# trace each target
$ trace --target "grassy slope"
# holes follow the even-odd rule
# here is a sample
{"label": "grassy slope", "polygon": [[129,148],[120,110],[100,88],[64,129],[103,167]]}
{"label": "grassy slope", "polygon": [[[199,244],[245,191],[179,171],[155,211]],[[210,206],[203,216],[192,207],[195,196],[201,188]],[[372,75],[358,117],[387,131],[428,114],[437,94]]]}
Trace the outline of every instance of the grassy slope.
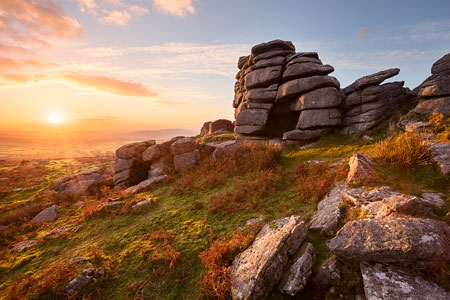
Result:
{"label": "grassy slope", "polygon": [[[20,278],[25,278],[43,271],[53,263],[65,262],[74,257],[85,257],[92,265],[105,267],[108,275],[92,293],[96,298],[113,299],[142,298],[149,299],[199,299],[202,295],[202,281],[204,269],[198,256],[200,252],[209,248],[211,236],[229,239],[236,228],[244,225],[246,220],[263,215],[267,221],[294,214],[300,215],[305,220],[309,220],[316,208],[317,202],[303,199],[295,184],[291,184],[292,169],[297,161],[322,160],[333,162],[348,158],[355,152],[370,154],[374,143],[365,141],[358,137],[329,136],[307,150],[286,149],[282,154],[278,171],[279,178],[274,182],[275,189],[265,194],[247,197],[244,208],[230,212],[226,207],[215,212],[208,210],[212,196],[223,196],[228,192],[233,194],[241,185],[256,179],[253,173],[229,177],[213,188],[199,189],[178,194],[173,192],[179,183],[175,178],[146,192],[132,196],[130,200],[153,198],[157,201],[152,206],[137,213],[131,213],[120,208],[86,219],[81,218],[82,208],[67,205],[59,211],[60,217],[54,222],[31,228],[27,225],[17,226],[12,229],[17,235],[12,240],[24,240],[38,237],[63,225],[80,226],[76,232],[69,232],[63,236],[43,241],[33,247],[13,255],[9,250],[15,242],[5,246],[0,253],[0,294],[4,295],[2,299],[9,299],[4,292]],[[424,192],[444,192],[447,200],[446,213],[450,210],[448,188],[450,181],[440,175],[435,166],[429,166],[414,172],[392,169],[380,162],[377,168],[382,177],[376,184],[386,184],[401,192],[413,194]],[[52,161],[46,166],[48,173],[39,188],[31,192],[15,193],[0,201],[3,213],[17,202],[26,202],[36,193],[67,172],[66,161]],[[173,268],[169,268],[169,260],[151,260],[163,251],[161,242],[149,240],[148,234],[161,229],[174,233],[169,245],[181,255]],[[339,293],[350,295],[362,292],[358,272],[356,266],[347,266]],[[309,233],[307,240],[313,243],[317,251],[316,272],[321,262],[330,257],[325,244],[326,239],[317,233]],[[310,289],[303,294],[304,299],[313,299],[314,292]],[[69,266],[76,271],[83,269],[84,263]],[[283,299],[282,295],[274,291],[271,299]],[[81,170],[92,164],[86,163],[76,167]],[[88,201],[98,201],[91,197]]]}

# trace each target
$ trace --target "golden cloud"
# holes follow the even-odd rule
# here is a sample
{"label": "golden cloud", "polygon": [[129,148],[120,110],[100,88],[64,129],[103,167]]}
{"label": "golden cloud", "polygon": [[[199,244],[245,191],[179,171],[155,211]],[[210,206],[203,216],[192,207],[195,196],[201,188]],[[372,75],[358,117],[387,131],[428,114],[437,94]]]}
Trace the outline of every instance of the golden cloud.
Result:
{"label": "golden cloud", "polygon": [[189,13],[193,14],[195,11],[195,9],[192,4],[193,0],[154,0],[154,4],[156,9],[164,13],[171,14],[179,16],[184,16]]}

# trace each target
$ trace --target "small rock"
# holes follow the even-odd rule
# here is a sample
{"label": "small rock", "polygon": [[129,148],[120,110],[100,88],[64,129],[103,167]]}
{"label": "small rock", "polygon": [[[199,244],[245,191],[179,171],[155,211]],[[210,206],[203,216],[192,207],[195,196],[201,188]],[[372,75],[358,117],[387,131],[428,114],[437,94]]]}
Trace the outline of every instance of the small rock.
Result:
{"label": "small rock", "polygon": [[337,259],[333,259],[323,264],[320,269],[319,272],[314,279],[314,283],[323,290],[328,290],[331,286],[331,282],[334,280],[340,280],[341,278],[341,273],[338,268],[337,265]]}
{"label": "small rock", "polygon": [[35,189],[39,187],[39,185],[33,185],[35,186],[31,186],[25,187],[17,188],[13,191],[17,192],[24,191],[29,191]]}
{"label": "small rock", "polygon": [[15,245],[12,251],[13,253],[22,251],[24,249],[29,248],[37,244],[37,240],[27,240],[29,241],[24,241],[19,243]]}
{"label": "small rock", "polygon": [[398,196],[394,196],[386,198],[380,201],[372,202],[366,205],[362,205],[362,210],[364,210],[367,216],[370,217],[378,218],[390,216],[399,216],[404,215],[421,216],[425,215],[430,216],[434,216],[433,209],[434,204],[433,204],[418,197],[407,195],[402,195]]}
{"label": "small rock", "polygon": [[72,279],[63,290],[64,293],[72,297],[77,295],[78,294],[91,283],[94,282],[94,279],[98,279],[106,275],[103,269],[85,269],[87,270],[83,270],[82,274],[79,275]]}
{"label": "small rock", "polygon": [[8,180],[10,178],[2,177],[4,178],[0,178],[0,182],[3,182]]}
{"label": "small rock", "polygon": [[148,200],[144,200],[137,203],[130,207],[133,209],[136,209],[141,208],[146,206],[150,206],[153,202],[153,200],[151,199],[146,199]]}
{"label": "small rock", "polygon": [[84,206],[84,202],[82,201],[78,201],[75,203],[74,204],[75,207],[80,207]]}
{"label": "small rock", "polygon": [[42,211],[32,219],[32,222],[36,223],[40,223],[44,222],[51,221],[57,218],[57,212],[58,206],[56,205],[52,205],[51,207],[47,208]]}
{"label": "small rock", "polygon": [[422,200],[427,202],[440,208],[443,208],[445,204],[445,200],[441,198],[444,196],[443,193],[424,193],[420,196],[422,196]]}
{"label": "small rock", "polygon": [[371,137],[367,135],[365,135],[361,138],[365,141],[372,141],[375,140]]}
{"label": "small rock", "polygon": [[169,176],[165,175],[159,175],[161,176],[156,176],[148,179],[141,182],[137,185],[127,188],[124,192],[124,194],[129,195],[137,193],[144,190],[152,185],[157,183],[167,178]]}
{"label": "small rock", "polygon": [[56,235],[58,235],[67,231],[68,230],[68,226],[63,226],[43,236],[43,238],[48,238],[52,237]]}
{"label": "small rock", "polygon": [[350,170],[347,178],[347,182],[360,182],[364,180],[371,179],[376,177],[376,172],[372,167],[373,163],[367,156],[357,153],[351,157],[349,162]]}
{"label": "small rock", "polygon": [[280,290],[283,293],[293,296],[304,289],[309,278],[312,272],[313,265],[315,258],[314,249],[312,244],[308,243],[304,252],[295,263],[291,266],[290,270],[290,274],[286,283]]}
{"label": "small rock", "polygon": [[257,223],[265,221],[264,220],[264,216],[260,215],[262,216],[258,216],[258,217],[247,220],[244,226],[251,226]]}
{"label": "small rock", "polygon": [[125,202],[121,200],[116,200],[118,201],[109,201],[105,203],[105,206],[108,207],[115,207],[113,206],[123,205]]}

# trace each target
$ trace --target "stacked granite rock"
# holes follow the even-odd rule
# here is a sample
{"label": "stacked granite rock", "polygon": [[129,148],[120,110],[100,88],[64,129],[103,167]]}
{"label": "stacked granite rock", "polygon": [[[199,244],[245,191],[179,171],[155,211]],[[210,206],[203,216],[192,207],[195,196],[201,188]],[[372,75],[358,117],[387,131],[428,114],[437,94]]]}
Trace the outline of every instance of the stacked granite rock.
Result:
{"label": "stacked granite rock", "polygon": [[306,140],[315,139],[329,132],[334,128],[340,126],[342,122],[342,116],[340,108],[342,98],[339,88],[339,83],[334,77],[326,76],[335,70],[331,65],[323,65],[316,52],[305,52],[295,53],[295,47],[291,42],[275,40],[270,42],[257,45],[252,48],[250,55],[239,59],[238,66],[240,70],[236,76],[234,105],[236,122],[235,132],[243,135],[281,137],[290,140]]}
{"label": "stacked granite rock", "polygon": [[415,89],[418,93],[420,101],[416,108],[412,111],[418,114],[429,115],[435,113],[442,114],[446,114],[450,113],[450,53],[444,56],[433,64],[431,71],[432,75],[425,80],[420,86]]}
{"label": "stacked granite rock", "polygon": [[342,90],[345,95],[344,107],[345,113],[342,132],[346,134],[358,133],[375,127],[391,117],[392,117],[398,107],[407,100],[410,95],[410,90],[403,87],[404,81],[393,82],[379,85],[385,80],[398,74],[400,70],[396,68],[393,68],[363,77],[357,80],[349,86]]}
{"label": "stacked granite rock", "polygon": [[133,186],[138,184],[147,179],[161,178],[168,175],[190,169],[200,158],[200,154],[199,147],[194,138],[176,137],[166,142],[158,144],[153,140],[125,145],[116,150],[116,161],[114,167],[114,186]]}
{"label": "stacked granite rock", "polygon": [[219,120],[205,122],[202,127],[200,132],[200,136],[204,136],[215,133],[233,132],[234,128],[234,127],[233,123],[229,120],[223,119],[217,119]]}

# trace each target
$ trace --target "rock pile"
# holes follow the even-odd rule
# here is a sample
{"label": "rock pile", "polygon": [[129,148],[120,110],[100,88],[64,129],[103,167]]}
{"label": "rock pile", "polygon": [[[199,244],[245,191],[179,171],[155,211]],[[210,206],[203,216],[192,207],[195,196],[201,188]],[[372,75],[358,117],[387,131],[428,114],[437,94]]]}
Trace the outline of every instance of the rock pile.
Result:
{"label": "rock pile", "polygon": [[235,132],[243,135],[281,137],[291,140],[308,140],[315,139],[329,132],[334,128],[340,126],[342,122],[342,116],[340,108],[342,98],[339,88],[339,82],[333,77],[327,76],[335,69],[329,65],[323,65],[316,52],[305,52],[295,53],[295,47],[291,42],[275,40],[270,42],[257,45],[253,47],[249,56],[239,58],[238,65],[239,71],[236,76],[234,105],[236,122]]}
{"label": "rock pile", "polygon": [[398,74],[401,70],[393,68],[363,77],[357,80],[349,86],[343,89],[345,96],[344,107],[345,113],[342,130],[344,134],[356,133],[371,129],[375,127],[391,117],[399,106],[407,100],[410,93],[409,89],[403,87],[404,83],[403,81],[380,84],[385,80]]}
{"label": "rock pile", "polygon": [[194,138],[186,137],[176,137],[168,141],[158,144],[154,140],[130,144],[120,147],[116,152],[116,161],[114,167],[115,171],[114,178],[114,184],[117,186],[132,186],[133,188],[128,191],[135,192],[165,178],[169,175],[175,172],[181,172],[192,168],[200,158],[200,152],[199,147]]}
{"label": "rock pile", "polygon": [[416,108],[412,111],[415,113],[425,115],[430,115],[434,113],[443,114],[450,113],[450,53],[444,56],[434,63],[431,70],[432,75],[425,80],[421,85],[414,89],[418,94],[420,101]]}

